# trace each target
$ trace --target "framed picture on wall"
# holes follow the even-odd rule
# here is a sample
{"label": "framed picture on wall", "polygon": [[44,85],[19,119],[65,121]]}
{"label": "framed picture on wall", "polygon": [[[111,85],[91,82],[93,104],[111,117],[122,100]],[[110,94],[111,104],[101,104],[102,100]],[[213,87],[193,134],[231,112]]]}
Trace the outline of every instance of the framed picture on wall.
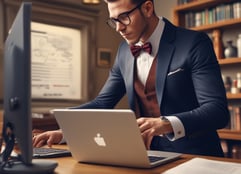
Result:
{"label": "framed picture on wall", "polygon": [[111,61],[112,53],[111,49],[105,48],[100,48],[98,49],[97,60],[97,66],[100,67],[105,68],[109,68],[111,65]]}
{"label": "framed picture on wall", "polygon": [[[53,102],[53,106],[64,103],[66,106],[66,100],[69,100],[68,105],[72,105],[81,102],[79,101],[87,102],[95,89],[91,87],[95,83],[93,79],[94,74],[88,73],[90,69],[96,67],[97,50],[96,45],[91,43],[96,42],[97,32],[92,32],[97,28],[99,9],[86,8],[73,0],[66,1],[62,0],[55,0],[56,3],[51,3],[53,0],[46,0],[44,1],[34,1],[32,10],[31,39],[31,57],[32,65],[31,70],[32,82],[32,95],[33,103],[35,103],[46,106],[45,101],[49,102]],[[15,0],[8,0],[4,2],[0,1],[0,9],[4,9],[5,13],[1,14],[0,15],[3,20],[0,22],[5,25],[0,25],[0,40],[3,39],[1,36],[6,37],[11,26],[17,11],[21,5],[21,1]],[[4,97],[0,86],[0,101]],[[0,43],[0,58],[1,56],[1,50],[3,44]],[[3,79],[0,74],[0,84]],[[2,63],[0,60],[0,66]]]}
{"label": "framed picture on wall", "polygon": [[64,99],[79,100],[82,98],[81,93],[81,69],[82,60],[81,53],[81,30],[76,29],[67,27],[46,24],[42,23],[32,22],[31,26],[32,28],[31,35],[32,51],[31,49],[32,61],[32,97],[36,99]]}

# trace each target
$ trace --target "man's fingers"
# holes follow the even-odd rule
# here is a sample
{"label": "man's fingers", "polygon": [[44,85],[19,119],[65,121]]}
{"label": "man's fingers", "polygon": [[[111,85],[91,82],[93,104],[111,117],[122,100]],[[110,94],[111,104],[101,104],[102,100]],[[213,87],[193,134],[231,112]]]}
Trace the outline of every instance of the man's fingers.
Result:
{"label": "man's fingers", "polygon": [[154,134],[155,129],[154,131],[154,129],[150,129],[141,133],[143,139],[144,145],[145,143],[146,149],[148,149],[149,151],[150,147]]}
{"label": "man's fingers", "polygon": [[38,141],[35,147],[40,147],[44,146],[46,141],[45,140],[41,140],[39,141]]}
{"label": "man's fingers", "polygon": [[38,134],[40,135],[35,135],[33,138],[33,147],[40,147],[46,144],[46,142],[48,138],[45,134]]}

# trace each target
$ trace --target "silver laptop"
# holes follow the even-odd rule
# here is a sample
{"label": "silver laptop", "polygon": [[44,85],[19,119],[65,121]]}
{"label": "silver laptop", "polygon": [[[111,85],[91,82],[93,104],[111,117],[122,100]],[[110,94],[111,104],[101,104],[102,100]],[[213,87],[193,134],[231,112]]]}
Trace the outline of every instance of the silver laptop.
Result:
{"label": "silver laptop", "polygon": [[62,130],[70,151],[75,159],[80,162],[101,164],[143,168],[149,168],[157,166],[178,158],[182,154],[177,153],[158,151],[147,151],[144,144],[136,121],[135,114],[130,110],[125,110],[113,109],[107,110],[97,109],[54,109],[54,114],[59,125]]}

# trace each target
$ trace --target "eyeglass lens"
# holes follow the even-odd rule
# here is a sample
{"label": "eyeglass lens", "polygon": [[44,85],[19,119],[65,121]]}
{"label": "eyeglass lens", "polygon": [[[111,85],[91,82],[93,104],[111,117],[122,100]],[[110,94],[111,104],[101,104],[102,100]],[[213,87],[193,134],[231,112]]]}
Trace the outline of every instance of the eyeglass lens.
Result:
{"label": "eyeglass lens", "polygon": [[116,27],[116,23],[118,22],[126,26],[130,24],[131,21],[129,15],[134,11],[140,7],[145,1],[143,1],[143,2],[139,4],[134,8],[131,10],[127,12],[125,12],[119,15],[116,19],[114,18],[110,18],[107,20],[107,24],[112,28],[115,29]]}

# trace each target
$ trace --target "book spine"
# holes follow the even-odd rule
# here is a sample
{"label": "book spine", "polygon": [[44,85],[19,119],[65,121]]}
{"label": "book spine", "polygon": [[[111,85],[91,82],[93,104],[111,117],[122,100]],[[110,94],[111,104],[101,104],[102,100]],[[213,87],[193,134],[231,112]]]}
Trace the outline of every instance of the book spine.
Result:
{"label": "book spine", "polygon": [[[201,11],[191,12],[187,12],[185,15],[185,27],[189,27],[188,28],[192,27],[196,27],[204,25],[212,24],[216,22],[238,18],[241,18],[241,2],[233,2],[235,3],[222,4],[208,9],[208,8],[205,9]],[[194,2],[192,1],[183,1],[179,2],[180,0],[177,2],[180,3],[185,3]]]}

